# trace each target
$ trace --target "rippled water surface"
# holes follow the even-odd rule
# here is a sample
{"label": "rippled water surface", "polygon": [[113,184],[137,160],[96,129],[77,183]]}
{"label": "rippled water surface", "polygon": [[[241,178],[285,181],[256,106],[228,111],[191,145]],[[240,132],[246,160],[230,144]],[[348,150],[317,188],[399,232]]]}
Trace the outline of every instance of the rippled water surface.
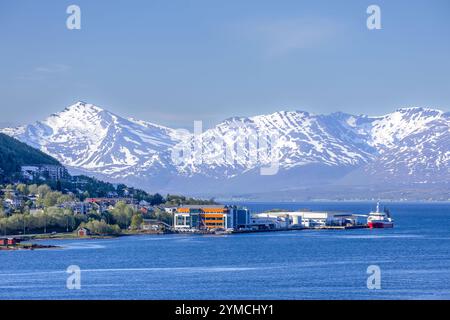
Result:
{"label": "rippled water surface", "polygon": [[[396,224],[394,229],[376,230],[297,231],[217,236],[173,235],[124,237],[102,240],[63,240],[41,241],[48,244],[61,245],[62,249],[0,252],[0,299],[11,299],[450,299],[450,204],[436,203],[397,203],[389,205]],[[293,209],[306,208],[317,210],[341,210],[367,214],[372,208],[374,203],[246,203],[254,212],[275,208]],[[368,290],[366,285],[367,277],[366,269],[370,265],[378,265],[381,269],[381,290]],[[78,265],[81,269],[81,290],[70,290],[66,289],[67,269],[71,265]]]}

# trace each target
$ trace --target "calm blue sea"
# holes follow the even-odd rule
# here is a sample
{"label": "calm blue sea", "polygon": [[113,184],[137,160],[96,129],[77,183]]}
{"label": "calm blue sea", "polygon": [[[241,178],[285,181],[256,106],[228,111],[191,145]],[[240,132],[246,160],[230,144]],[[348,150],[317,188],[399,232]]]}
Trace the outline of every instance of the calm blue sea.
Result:
{"label": "calm blue sea", "polygon": [[[124,237],[104,240],[87,240],[41,241],[48,244],[61,245],[62,249],[48,250],[0,252],[0,299],[450,299],[450,204],[436,203],[389,203],[396,224],[393,230],[299,231],[217,236],[173,235]],[[301,208],[350,211],[356,213],[366,213],[375,207],[374,203],[355,202],[309,203],[247,203],[248,207],[256,211],[274,208],[296,209]],[[81,269],[81,290],[68,290],[66,286],[66,267],[77,264]],[[366,289],[368,265],[378,265],[381,270],[381,290]]]}

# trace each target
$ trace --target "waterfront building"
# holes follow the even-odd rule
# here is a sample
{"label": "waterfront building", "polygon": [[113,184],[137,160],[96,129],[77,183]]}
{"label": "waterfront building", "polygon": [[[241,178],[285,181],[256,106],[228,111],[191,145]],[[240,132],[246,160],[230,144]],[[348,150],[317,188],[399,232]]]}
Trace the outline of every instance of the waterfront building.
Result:
{"label": "waterfront building", "polygon": [[77,233],[78,237],[84,237],[90,235],[90,230],[86,228],[82,227],[80,227],[79,229],[78,227]]}
{"label": "waterfront building", "polygon": [[248,209],[235,206],[223,205],[192,205],[188,206],[184,206],[178,207],[174,213],[174,229],[179,230],[213,230],[217,229],[226,230],[235,230],[246,227],[250,222],[250,213]]}
{"label": "waterfront building", "polygon": [[300,227],[305,227],[307,228],[312,227],[335,226],[360,225],[364,224],[365,222],[364,216],[338,212],[317,212],[304,210],[306,211],[286,212],[270,212],[255,214],[252,217],[252,227],[271,229],[285,228]]}
{"label": "waterfront building", "polygon": [[266,229],[270,230],[277,229],[288,228],[292,225],[292,221],[289,215],[276,214],[266,213],[256,214],[252,215],[251,220],[250,227],[253,229],[262,230],[266,230]]}
{"label": "waterfront building", "polygon": [[8,238],[7,241],[7,243],[5,244],[10,245],[15,245],[21,241],[16,240],[18,239],[12,238]]}
{"label": "waterfront building", "polygon": [[163,222],[156,219],[143,219],[142,226],[141,224],[141,229],[147,231],[161,231],[170,230],[171,228],[171,226]]}

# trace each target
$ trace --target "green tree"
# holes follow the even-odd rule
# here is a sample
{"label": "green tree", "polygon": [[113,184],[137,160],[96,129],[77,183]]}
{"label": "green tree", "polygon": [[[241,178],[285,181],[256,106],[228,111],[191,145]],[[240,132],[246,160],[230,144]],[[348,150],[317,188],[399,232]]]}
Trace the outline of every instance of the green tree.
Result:
{"label": "green tree", "polygon": [[122,229],[126,229],[130,226],[132,217],[134,212],[132,208],[124,202],[120,201],[118,202],[117,202],[113,210],[112,209],[112,214],[116,224],[118,224]]}
{"label": "green tree", "polygon": [[86,223],[82,223],[79,227],[85,227],[90,230],[91,233],[101,235],[115,235],[120,234],[121,231],[119,226],[117,225],[109,225],[104,221],[102,221],[93,220]]}
{"label": "green tree", "polygon": [[150,200],[151,205],[158,205],[164,203],[165,199],[164,200],[163,196],[158,193],[157,193],[153,195]]}
{"label": "green tree", "polygon": [[24,195],[27,195],[28,193],[28,188],[26,184],[20,183],[18,185],[17,183],[16,189],[18,192]]}
{"label": "green tree", "polygon": [[64,195],[60,194],[57,199],[56,202],[58,204],[62,204],[68,202],[74,201],[74,198],[72,196],[68,195]]}
{"label": "green tree", "polygon": [[44,196],[43,201],[43,203],[44,207],[48,208],[56,205],[59,197],[61,196],[61,193],[59,192],[49,192]]}
{"label": "green tree", "polygon": [[139,214],[134,214],[132,217],[131,223],[131,227],[133,230],[140,229],[141,225],[143,222],[143,218],[142,214],[138,213]]}
{"label": "green tree", "polygon": [[88,191],[84,191],[82,194],[82,200],[86,200],[85,199],[90,197],[90,193]]}
{"label": "green tree", "polygon": [[28,190],[29,194],[38,194],[38,186],[35,184],[30,185],[28,186]]}
{"label": "green tree", "polygon": [[156,219],[157,219],[166,223],[172,225],[173,221],[173,216],[171,213],[167,213],[166,211],[158,209],[156,209],[154,214],[155,214]]}
{"label": "green tree", "polygon": [[45,185],[40,185],[37,189],[37,193],[40,198],[44,198],[50,191],[51,193],[51,188],[47,185],[43,184]]}
{"label": "green tree", "polygon": [[0,217],[0,235],[2,235],[4,236],[8,234],[8,219],[5,217]]}

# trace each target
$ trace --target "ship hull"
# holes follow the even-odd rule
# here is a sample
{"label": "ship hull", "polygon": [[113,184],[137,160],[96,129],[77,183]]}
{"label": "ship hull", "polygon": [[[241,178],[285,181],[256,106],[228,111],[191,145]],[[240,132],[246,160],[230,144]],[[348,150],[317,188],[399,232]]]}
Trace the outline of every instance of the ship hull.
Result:
{"label": "ship hull", "polygon": [[392,222],[370,222],[369,221],[368,226],[370,229],[379,228],[393,228],[393,226],[394,226]]}

